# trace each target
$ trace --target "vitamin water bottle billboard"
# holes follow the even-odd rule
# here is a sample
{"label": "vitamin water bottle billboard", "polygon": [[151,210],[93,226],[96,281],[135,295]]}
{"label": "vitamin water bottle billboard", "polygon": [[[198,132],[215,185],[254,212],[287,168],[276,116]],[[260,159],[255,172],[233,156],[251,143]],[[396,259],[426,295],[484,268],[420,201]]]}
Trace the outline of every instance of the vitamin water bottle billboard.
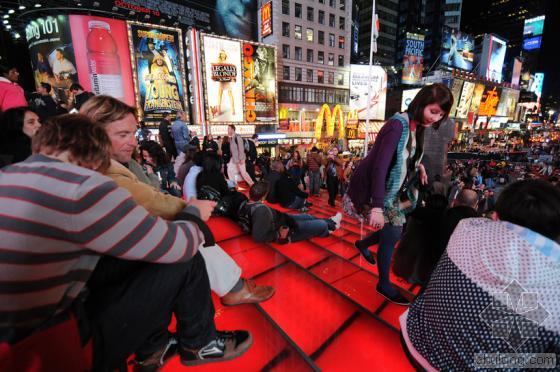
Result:
{"label": "vitamin water bottle billboard", "polygon": [[48,16],[34,19],[26,25],[26,38],[29,48],[34,75],[35,83],[37,87],[42,83],[49,83],[55,92],[57,99],[66,102],[68,99],[68,90],[71,84],[78,81],[78,75],[75,67],[76,63],[74,53],[74,46],[72,40],[68,18],[65,14],[56,16]]}
{"label": "vitamin water bottle billboard", "polygon": [[124,21],[92,16],[78,15],[69,16],[79,81],[83,88],[94,93],[112,96],[132,106],[136,104],[135,100],[127,32],[126,22]]}
{"label": "vitamin water bottle billboard", "polygon": [[148,123],[159,122],[167,112],[175,113],[179,111],[186,111],[184,66],[182,36],[180,29],[145,24],[133,22],[128,22],[129,43],[133,69],[133,74],[138,112],[141,119]]}

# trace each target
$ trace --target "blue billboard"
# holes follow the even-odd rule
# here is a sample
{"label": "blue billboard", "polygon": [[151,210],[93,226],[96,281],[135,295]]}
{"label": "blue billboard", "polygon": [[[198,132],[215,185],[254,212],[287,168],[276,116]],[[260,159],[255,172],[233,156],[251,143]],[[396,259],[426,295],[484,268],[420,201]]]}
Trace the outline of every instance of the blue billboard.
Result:
{"label": "blue billboard", "polygon": [[526,50],[532,50],[541,48],[542,36],[538,36],[536,37],[528,38],[523,40],[523,49]]}

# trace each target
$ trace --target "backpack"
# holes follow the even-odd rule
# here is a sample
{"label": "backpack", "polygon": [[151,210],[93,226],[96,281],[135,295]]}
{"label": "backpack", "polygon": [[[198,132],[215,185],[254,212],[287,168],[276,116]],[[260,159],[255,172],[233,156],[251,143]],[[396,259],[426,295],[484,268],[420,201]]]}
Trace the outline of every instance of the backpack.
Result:
{"label": "backpack", "polygon": [[243,201],[239,207],[238,214],[238,223],[242,229],[245,234],[250,234],[252,230],[252,214],[255,209],[259,207],[266,207],[264,204],[260,203],[253,204],[249,204],[248,201]]}
{"label": "backpack", "polygon": [[250,146],[248,142],[250,142],[245,138],[243,138],[244,150],[245,154],[248,155],[249,155],[250,151]]}

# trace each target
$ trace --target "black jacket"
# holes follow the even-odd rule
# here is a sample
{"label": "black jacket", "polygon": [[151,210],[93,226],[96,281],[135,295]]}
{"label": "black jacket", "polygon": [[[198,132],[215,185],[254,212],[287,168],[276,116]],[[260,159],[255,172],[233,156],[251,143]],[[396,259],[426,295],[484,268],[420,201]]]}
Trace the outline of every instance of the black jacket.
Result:
{"label": "black jacket", "polygon": [[279,172],[275,171],[271,171],[266,178],[266,182],[267,180],[269,184],[269,191],[266,200],[270,203],[279,203],[276,191],[276,184],[277,182],[282,176]]}
{"label": "black jacket", "polygon": [[302,191],[298,188],[297,183],[290,175],[285,172],[281,176],[276,183],[275,187],[276,189],[276,196],[278,201],[283,207],[287,207],[292,204],[296,197],[297,196],[305,199],[309,196],[307,193]]}

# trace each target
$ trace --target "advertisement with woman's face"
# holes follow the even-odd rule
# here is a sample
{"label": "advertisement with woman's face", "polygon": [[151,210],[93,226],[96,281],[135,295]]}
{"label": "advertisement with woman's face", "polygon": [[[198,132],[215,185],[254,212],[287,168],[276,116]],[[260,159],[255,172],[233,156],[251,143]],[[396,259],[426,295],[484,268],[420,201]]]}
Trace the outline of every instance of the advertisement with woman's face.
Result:
{"label": "advertisement with woman's face", "polygon": [[204,67],[207,117],[210,122],[215,123],[225,123],[244,122],[243,101],[243,86],[241,56],[241,42],[226,39],[203,35],[202,40]]}

